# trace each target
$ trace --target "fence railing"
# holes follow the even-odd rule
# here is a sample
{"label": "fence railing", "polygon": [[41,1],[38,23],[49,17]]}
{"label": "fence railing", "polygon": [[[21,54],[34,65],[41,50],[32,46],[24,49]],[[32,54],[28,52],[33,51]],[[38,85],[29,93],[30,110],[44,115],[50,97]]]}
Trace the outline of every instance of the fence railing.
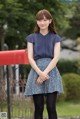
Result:
{"label": "fence railing", "polygon": [[[19,80],[19,82],[18,82],[14,79],[9,79],[10,85],[10,105],[11,119],[17,119],[15,118],[19,119],[17,118],[24,119],[33,119],[33,115],[34,107],[32,97],[26,97],[25,98],[24,93],[26,82],[26,80],[24,79]],[[0,80],[0,112],[5,112],[9,111],[7,109],[7,81],[5,80]],[[19,93],[17,95],[16,93],[16,89],[17,85],[19,89]]]}

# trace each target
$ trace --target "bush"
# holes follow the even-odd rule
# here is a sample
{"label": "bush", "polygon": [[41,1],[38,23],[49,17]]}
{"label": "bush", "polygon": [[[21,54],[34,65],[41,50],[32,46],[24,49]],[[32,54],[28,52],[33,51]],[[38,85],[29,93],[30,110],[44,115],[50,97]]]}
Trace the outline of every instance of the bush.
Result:
{"label": "bush", "polygon": [[73,73],[66,73],[68,74],[64,74],[62,77],[64,86],[65,98],[67,100],[78,100],[79,99],[80,101],[80,75]]}
{"label": "bush", "polygon": [[73,73],[80,74],[80,60],[66,60],[62,59],[58,62],[57,66],[61,74],[68,73]]}

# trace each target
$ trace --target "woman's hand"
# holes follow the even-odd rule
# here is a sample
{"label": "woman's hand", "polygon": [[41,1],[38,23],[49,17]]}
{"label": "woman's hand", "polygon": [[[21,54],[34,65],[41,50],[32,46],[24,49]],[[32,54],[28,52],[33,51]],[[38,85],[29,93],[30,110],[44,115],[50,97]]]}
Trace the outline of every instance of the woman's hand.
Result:
{"label": "woman's hand", "polygon": [[49,75],[47,74],[45,73],[47,72],[42,72],[42,74],[38,77],[37,82],[38,85],[42,84],[43,82],[44,81],[49,79]]}
{"label": "woman's hand", "polygon": [[42,72],[41,72],[39,76],[42,81],[43,79],[43,81],[47,79],[49,79],[49,75],[44,71]]}
{"label": "woman's hand", "polygon": [[36,83],[39,85],[43,83],[43,81],[39,76]]}

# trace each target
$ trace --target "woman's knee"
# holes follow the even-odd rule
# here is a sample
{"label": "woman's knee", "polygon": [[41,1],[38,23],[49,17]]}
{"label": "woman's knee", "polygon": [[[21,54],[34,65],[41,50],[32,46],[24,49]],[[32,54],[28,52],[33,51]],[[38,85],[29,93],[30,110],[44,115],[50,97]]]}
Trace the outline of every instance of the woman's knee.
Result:
{"label": "woman's knee", "polygon": [[56,107],[52,105],[47,105],[47,111],[50,113],[55,113],[56,111]]}
{"label": "woman's knee", "polygon": [[38,105],[35,107],[35,111],[38,113],[42,113],[44,109],[44,106],[42,105]]}

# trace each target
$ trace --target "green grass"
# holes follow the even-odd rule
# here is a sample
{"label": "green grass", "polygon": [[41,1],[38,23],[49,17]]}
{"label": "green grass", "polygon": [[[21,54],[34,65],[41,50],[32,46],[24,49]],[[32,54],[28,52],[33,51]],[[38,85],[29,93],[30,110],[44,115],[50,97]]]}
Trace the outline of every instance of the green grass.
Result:
{"label": "green grass", "polygon": [[[58,116],[80,116],[80,102],[79,101],[77,102],[57,102],[57,110]],[[46,107],[45,105],[44,112],[44,116],[47,117],[47,114]]]}
{"label": "green grass", "polygon": [[[58,116],[80,116],[80,101],[68,101],[64,102],[57,102],[57,110]],[[25,102],[21,101],[23,102],[19,101],[21,102],[17,101],[13,101],[15,102],[11,101],[13,102],[12,105],[14,106],[11,106],[11,114],[14,118],[15,115],[16,117],[21,116],[28,116],[33,115],[33,104],[28,102],[23,101]],[[45,117],[49,116],[47,115],[46,104],[44,107],[44,115],[43,113],[44,117]],[[7,110],[7,106],[6,103],[3,109],[3,111],[6,111]],[[13,108],[13,112],[12,110]]]}

